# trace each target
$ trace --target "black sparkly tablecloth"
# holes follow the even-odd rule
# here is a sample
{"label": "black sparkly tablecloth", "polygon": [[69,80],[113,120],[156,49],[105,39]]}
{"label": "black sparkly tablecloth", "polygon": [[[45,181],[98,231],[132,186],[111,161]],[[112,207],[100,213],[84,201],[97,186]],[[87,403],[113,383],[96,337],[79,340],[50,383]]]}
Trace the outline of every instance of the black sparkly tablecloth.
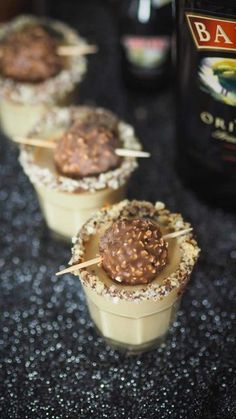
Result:
{"label": "black sparkly tablecloth", "polygon": [[63,1],[52,3],[50,10],[51,15],[70,23],[92,42],[97,42],[101,49],[97,57],[91,57],[88,75],[81,89],[81,102],[86,103],[96,103],[110,108],[134,125],[147,150],[151,150],[152,158],[148,161],[142,161],[130,184],[129,196],[133,198],[165,201],[171,210],[180,211],[194,225],[202,251],[200,260],[184,296],[179,314],[166,343],[156,350],[138,356],[128,357],[111,348],[98,336],[88,315],[83,293],[78,279],[69,275],[59,278],[53,276],[59,266],[67,263],[70,255],[70,246],[51,239],[44,223],[33,188],[19,166],[16,150],[3,135],[0,140],[0,173],[1,177],[0,204],[0,374],[0,418],[63,418],[120,418],[188,418],[205,418],[234,419],[236,414],[234,378],[235,336],[233,328],[234,315],[236,244],[236,221],[234,216],[217,209],[212,209],[197,199],[191,191],[184,188],[174,169],[174,113],[171,93],[166,91],[147,97],[139,94],[129,93],[123,88],[119,72],[115,26],[105,1],[88,0],[84,2]]}

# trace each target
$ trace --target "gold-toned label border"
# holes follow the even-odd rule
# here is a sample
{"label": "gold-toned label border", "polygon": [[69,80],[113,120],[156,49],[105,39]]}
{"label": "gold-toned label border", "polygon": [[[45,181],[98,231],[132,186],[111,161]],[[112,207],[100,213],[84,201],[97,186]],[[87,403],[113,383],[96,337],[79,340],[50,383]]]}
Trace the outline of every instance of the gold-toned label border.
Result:
{"label": "gold-toned label border", "polygon": [[212,16],[200,14],[201,13],[195,13],[185,12],[185,16],[194,41],[194,43],[197,49],[202,50],[216,50],[221,51],[223,50],[228,51],[232,51],[236,52],[236,46],[232,48],[228,47],[208,46],[200,46],[193,30],[190,18],[193,17],[206,19],[215,21],[220,22],[225,22],[234,23],[235,25],[235,32],[236,30],[236,21],[230,19],[222,18],[217,18]]}

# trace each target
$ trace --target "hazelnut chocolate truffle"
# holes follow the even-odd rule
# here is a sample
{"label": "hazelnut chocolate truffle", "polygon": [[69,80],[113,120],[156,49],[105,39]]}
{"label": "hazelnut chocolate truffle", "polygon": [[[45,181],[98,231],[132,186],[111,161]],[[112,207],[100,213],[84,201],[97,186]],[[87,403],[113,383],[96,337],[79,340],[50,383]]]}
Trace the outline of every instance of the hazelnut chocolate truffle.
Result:
{"label": "hazelnut chocolate truffle", "polygon": [[118,132],[118,121],[110,111],[93,110],[88,113],[85,118],[73,122],[71,126],[62,137],[58,143],[54,153],[54,158],[58,171],[65,176],[73,178],[82,178],[88,176],[93,176],[106,172],[119,166],[121,161],[120,157],[116,156],[115,149],[120,146],[120,142]]}
{"label": "hazelnut chocolate truffle", "polygon": [[8,35],[1,43],[1,50],[0,69],[2,74],[17,81],[33,83],[41,82],[58,74],[61,70],[63,66],[63,60],[57,53],[57,42],[41,25],[28,25]]}
{"label": "hazelnut chocolate truffle", "polygon": [[160,229],[156,223],[149,219],[141,218],[136,218],[132,219],[123,219],[115,221],[106,231],[104,235],[100,238],[99,248],[102,259],[102,266],[112,280],[124,284],[129,285],[146,284],[151,282],[156,276],[167,264],[167,244],[164,240]]}

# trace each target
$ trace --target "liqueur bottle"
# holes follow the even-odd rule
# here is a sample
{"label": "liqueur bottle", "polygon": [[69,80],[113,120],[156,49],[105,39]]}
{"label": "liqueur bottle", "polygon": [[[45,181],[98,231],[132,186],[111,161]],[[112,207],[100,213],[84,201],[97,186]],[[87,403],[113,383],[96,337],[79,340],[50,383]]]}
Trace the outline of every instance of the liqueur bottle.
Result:
{"label": "liqueur bottle", "polygon": [[171,71],[171,61],[170,57],[171,43],[171,37],[173,28],[171,0],[124,0],[121,7],[120,26],[120,41],[122,56],[122,68],[125,81],[130,86],[137,88],[151,89],[162,86],[169,78]]}
{"label": "liqueur bottle", "polygon": [[178,80],[177,101],[178,165],[179,170],[188,182],[207,199],[224,207],[236,208],[236,0],[177,0],[176,5],[177,35],[177,74]]}

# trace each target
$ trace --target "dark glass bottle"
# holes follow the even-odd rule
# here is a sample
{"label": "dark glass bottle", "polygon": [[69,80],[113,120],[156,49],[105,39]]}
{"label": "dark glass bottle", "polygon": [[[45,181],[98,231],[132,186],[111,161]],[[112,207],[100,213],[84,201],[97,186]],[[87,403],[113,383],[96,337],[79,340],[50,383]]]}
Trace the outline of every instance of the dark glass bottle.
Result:
{"label": "dark glass bottle", "polygon": [[171,0],[124,0],[121,8],[120,25],[120,41],[122,56],[122,69],[125,80],[127,84],[136,88],[142,88],[151,89],[162,86],[169,78],[171,71],[171,56],[170,58],[172,27],[172,13]]}
{"label": "dark glass bottle", "polygon": [[236,0],[177,0],[176,5],[177,31],[177,75],[178,79],[177,102],[178,166],[180,172],[188,183],[194,187],[200,194],[213,203],[232,209],[236,208],[236,28]]}

